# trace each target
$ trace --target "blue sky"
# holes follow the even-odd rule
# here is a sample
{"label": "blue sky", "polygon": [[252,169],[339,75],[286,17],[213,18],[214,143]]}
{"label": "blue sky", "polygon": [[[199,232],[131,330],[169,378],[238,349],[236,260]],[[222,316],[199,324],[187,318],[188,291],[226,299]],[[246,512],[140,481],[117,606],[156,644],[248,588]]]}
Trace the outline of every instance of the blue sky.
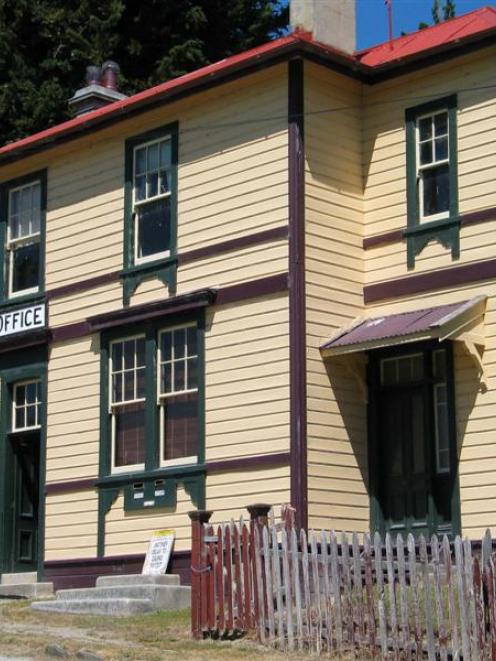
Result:
{"label": "blue sky", "polygon": [[[357,48],[361,49],[387,40],[388,34],[387,11],[383,0],[357,0]],[[394,36],[400,36],[401,32],[411,32],[417,30],[419,22],[423,21],[430,24],[432,21],[431,12],[433,0],[393,0],[393,22]],[[455,0],[457,16],[481,7],[491,5],[491,0]],[[287,3],[287,0],[281,0],[281,2]],[[441,0],[441,6],[445,1]]]}
{"label": "blue sky", "polygon": [[[363,48],[387,40],[388,35],[386,7],[383,0],[357,0],[357,48]],[[393,22],[394,36],[399,36],[402,31],[407,32],[415,31],[418,27],[419,22],[424,21],[430,24],[432,21],[431,16],[432,0],[393,0]],[[491,4],[490,0],[456,0],[456,8],[457,16],[481,7]]]}

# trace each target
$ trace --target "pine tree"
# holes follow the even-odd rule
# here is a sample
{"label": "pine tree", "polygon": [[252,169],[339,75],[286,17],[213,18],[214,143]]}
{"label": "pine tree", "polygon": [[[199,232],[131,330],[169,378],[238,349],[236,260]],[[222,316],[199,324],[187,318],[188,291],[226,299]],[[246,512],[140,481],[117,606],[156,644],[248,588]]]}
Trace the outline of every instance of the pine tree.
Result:
{"label": "pine tree", "polygon": [[433,0],[433,4],[431,12],[432,16],[433,23],[438,25],[441,21],[441,9],[440,0]]}
{"label": "pine tree", "polygon": [[446,0],[445,4],[443,8],[443,20],[448,20],[455,17],[456,15],[456,8],[454,0]]}
{"label": "pine tree", "polygon": [[12,0],[0,0],[0,144],[6,143],[65,120],[70,116],[66,100],[83,84],[86,65],[100,64],[107,59],[115,59],[121,67],[120,87],[125,93],[130,94],[262,43],[282,33],[287,26],[289,11],[275,0],[152,0]]}
{"label": "pine tree", "polygon": [[[448,20],[456,16],[456,6],[454,0],[445,0],[445,3],[441,8],[441,4],[440,0],[433,0],[433,5],[431,11],[432,19],[434,24],[438,24],[443,21]],[[421,30],[430,27],[428,23],[421,21],[418,26],[418,29]]]}

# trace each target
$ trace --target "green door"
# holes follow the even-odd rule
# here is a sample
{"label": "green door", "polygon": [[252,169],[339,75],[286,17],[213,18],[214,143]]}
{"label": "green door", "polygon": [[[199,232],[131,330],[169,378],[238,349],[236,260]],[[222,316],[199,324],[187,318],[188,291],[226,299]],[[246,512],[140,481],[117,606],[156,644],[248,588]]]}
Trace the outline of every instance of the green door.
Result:
{"label": "green door", "polygon": [[426,440],[426,420],[423,388],[402,388],[392,392],[382,394],[380,408],[380,446],[381,462],[380,497],[385,529],[391,532],[406,534],[410,532],[416,534],[431,532],[429,523],[432,519],[429,502],[431,477]]}
{"label": "green door", "polygon": [[11,572],[18,572],[36,571],[38,560],[37,556],[39,495],[39,431],[18,434],[10,434],[10,440],[12,451],[12,476],[10,508],[12,512],[12,530],[10,550],[11,558]]}

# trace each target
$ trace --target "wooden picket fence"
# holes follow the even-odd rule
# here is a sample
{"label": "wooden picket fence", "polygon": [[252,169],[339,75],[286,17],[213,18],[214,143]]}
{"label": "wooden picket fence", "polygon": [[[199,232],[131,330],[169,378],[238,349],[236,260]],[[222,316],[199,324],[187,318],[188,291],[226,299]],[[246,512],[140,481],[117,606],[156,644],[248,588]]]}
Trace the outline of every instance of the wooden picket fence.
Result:
{"label": "wooden picket fence", "polygon": [[261,642],[285,651],[307,651],[312,653],[400,659],[459,659],[475,661],[496,660],[496,613],[493,545],[489,530],[476,553],[468,539],[429,539],[386,535],[383,540],[377,532],[373,537],[310,531],[297,531],[290,516],[278,523],[259,515],[246,524],[243,519],[214,527],[206,522],[193,522],[192,586],[193,632],[197,637],[207,635],[219,636],[239,634],[255,628]]}

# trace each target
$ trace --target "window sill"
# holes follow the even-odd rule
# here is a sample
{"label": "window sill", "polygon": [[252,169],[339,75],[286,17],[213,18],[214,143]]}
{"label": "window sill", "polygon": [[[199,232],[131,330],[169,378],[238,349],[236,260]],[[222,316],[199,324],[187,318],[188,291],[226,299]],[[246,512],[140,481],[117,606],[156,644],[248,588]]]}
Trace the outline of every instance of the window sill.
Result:
{"label": "window sill", "polygon": [[458,227],[461,225],[461,220],[459,216],[452,218],[444,218],[442,219],[429,221],[425,220],[413,226],[405,228],[403,231],[405,237],[428,233],[433,233],[447,228]]}
{"label": "window sill", "polygon": [[0,310],[3,310],[12,308],[16,308],[29,305],[35,305],[40,304],[45,302],[45,297],[44,293],[37,292],[35,293],[27,294],[22,296],[6,298],[0,301]]}
{"label": "window sill", "polygon": [[205,472],[205,466],[202,464],[184,464],[180,466],[158,468],[151,470],[115,474],[102,477],[96,481],[96,486],[101,487],[117,487],[126,485],[133,482],[147,481],[164,478],[175,477],[181,477],[194,476]]}

